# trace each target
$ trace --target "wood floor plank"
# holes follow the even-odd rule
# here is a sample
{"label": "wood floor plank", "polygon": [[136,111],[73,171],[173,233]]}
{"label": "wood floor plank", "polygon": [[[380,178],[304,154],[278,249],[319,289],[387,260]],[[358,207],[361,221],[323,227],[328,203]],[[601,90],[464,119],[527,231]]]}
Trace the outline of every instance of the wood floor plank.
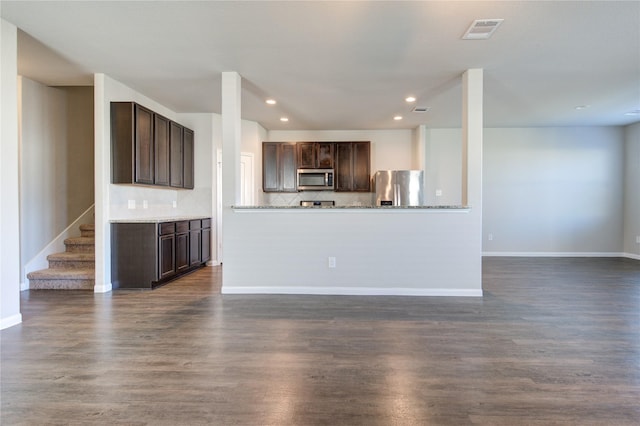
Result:
{"label": "wood floor plank", "polygon": [[154,291],[116,291],[102,295],[78,291],[22,291],[23,323],[0,332],[1,425],[557,425],[640,425],[640,261],[612,258],[484,258],[483,263],[484,298],[236,295],[220,295],[221,267],[206,267]]}

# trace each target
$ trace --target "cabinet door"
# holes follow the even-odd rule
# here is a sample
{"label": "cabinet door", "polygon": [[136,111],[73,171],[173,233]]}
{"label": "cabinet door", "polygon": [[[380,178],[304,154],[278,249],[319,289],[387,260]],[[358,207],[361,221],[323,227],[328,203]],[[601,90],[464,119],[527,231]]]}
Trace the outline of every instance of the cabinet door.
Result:
{"label": "cabinet door", "polygon": [[201,252],[202,256],[202,262],[206,262],[211,260],[211,250],[210,246],[211,242],[211,228],[202,228],[202,248]]}
{"label": "cabinet door", "polygon": [[316,143],[312,142],[299,142],[296,144],[297,158],[297,168],[317,168],[316,157]]}
{"label": "cabinet door", "polygon": [[190,189],[194,189],[194,134],[192,130],[184,128],[183,133],[183,170],[184,188]]}
{"label": "cabinet door", "polygon": [[296,177],[297,175],[296,164],[296,143],[267,142],[263,142],[263,192],[297,192],[297,186]]}
{"label": "cabinet door", "polygon": [[135,145],[134,149],[135,155],[135,183],[150,184],[154,184],[154,168],[153,119],[153,112],[137,104],[135,106]]}
{"label": "cabinet door", "polygon": [[176,271],[179,272],[189,268],[189,232],[184,232],[180,233],[177,233],[175,237],[176,239],[175,245],[176,247]]}
{"label": "cabinet door", "polygon": [[170,182],[170,157],[169,120],[157,114],[154,114],[154,156],[155,160],[154,177],[154,183],[157,185],[161,185],[168,186]]}
{"label": "cabinet door", "polygon": [[189,233],[189,262],[190,266],[194,266],[202,263],[202,254],[201,250],[202,246],[202,234],[200,229],[196,230],[191,230]]}
{"label": "cabinet door", "polygon": [[278,143],[267,142],[263,142],[262,150],[263,164],[263,192],[277,192],[279,189],[278,185],[279,183],[278,156]]}
{"label": "cabinet door", "polygon": [[344,142],[342,143],[336,143],[336,157],[335,180],[335,191],[351,191],[353,179],[353,165],[352,144],[348,142]]}
{"label": "cabinet door", "polygon": [[370,142],[353,142],[352,146],[353,168],[352,191],[361,192],[370,192],[371,181],[370,174]]}
{"label": "cabinet door", "polygon": [[296,155],[295,144],[283,143],[281,147],[280,162],[279,161],[280,170],[281,188],[282,192],[297,192],[297,178]]}
{"label": "cabinet door", "polygon": [[163,235],[159,236],[159,254],[158,252],[159,259],[158,264],[160,269],[158,274],[160,279],[171,277],[176,273],[175,260],[175,237],[174,233],[169,235]]}
{"label": "cabinet door", "polygon": [[177,123],[171,121],[170,126],[170,186],[180,188],[184,187],[183,172],[183,127]]}
{"label": "cabinet door", "polygon": [[328,143],[320,142],[316,144],[316,166],[321,169],[334,167],[334,143]]}

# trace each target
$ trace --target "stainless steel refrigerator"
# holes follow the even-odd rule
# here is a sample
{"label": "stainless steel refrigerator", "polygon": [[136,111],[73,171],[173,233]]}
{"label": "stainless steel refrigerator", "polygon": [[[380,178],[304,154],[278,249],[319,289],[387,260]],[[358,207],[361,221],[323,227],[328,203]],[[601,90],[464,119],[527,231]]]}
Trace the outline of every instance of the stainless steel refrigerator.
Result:
{"label": "stainless steel refrigerator", "polygon": [[422,170],[382,170],[375,173],[374,182],[376,194],[376,206],[419,206],[424,204],[424,187],[423,178],[424,174]]}

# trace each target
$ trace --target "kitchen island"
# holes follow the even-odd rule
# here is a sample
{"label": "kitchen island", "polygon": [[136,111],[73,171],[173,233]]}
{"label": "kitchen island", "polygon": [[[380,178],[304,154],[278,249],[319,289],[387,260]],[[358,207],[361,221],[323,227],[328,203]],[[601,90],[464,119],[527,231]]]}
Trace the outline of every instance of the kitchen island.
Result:
{"label": "kitchen island", "polygon": [[478,228],[481,218],[479,210],[464,206],[425,206],[413,207],[337,206],[315,207],[283,206],[236,206],[225,209],[225,230],[229,229],[234,237],[224,240],[224,268],[222,293],[231,294],[313,294],[358,295],[447,296],[482,296],[481,277],[481,243]]}

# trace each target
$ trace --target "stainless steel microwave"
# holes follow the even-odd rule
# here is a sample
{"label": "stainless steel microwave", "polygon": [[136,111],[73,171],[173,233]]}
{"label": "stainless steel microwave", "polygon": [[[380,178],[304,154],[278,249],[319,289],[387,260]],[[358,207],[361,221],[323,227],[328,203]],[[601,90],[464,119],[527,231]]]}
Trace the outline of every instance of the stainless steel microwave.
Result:
{"label": "stainless steel microwave", "polygon": [[334,169],[297,169],[297,187],[298,191],[313,190],[334,190]]}

